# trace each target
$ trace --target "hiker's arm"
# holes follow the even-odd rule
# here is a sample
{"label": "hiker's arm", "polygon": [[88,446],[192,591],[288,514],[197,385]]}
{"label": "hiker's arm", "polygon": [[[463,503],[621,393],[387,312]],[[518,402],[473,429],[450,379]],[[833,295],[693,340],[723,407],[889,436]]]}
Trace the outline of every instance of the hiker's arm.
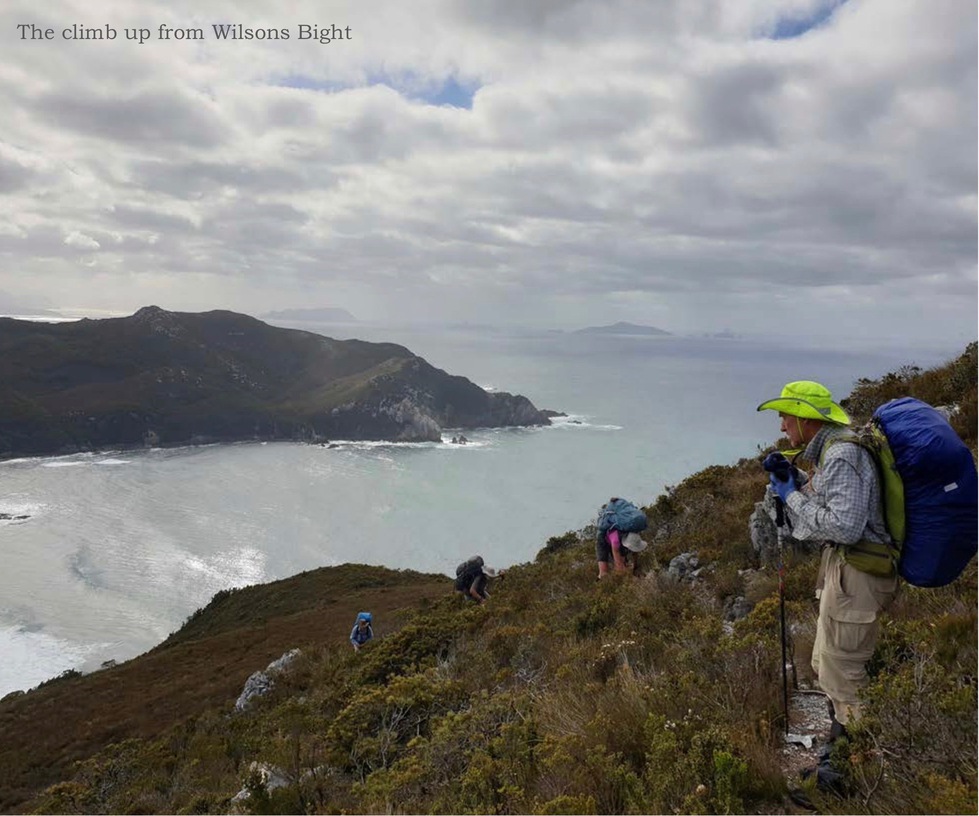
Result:
{"label": "hiker's arm", "polygon": [[853,463],[845,456],[834,456],[827,459],[822,470],[818,494],[803,490],[789,494],[786,504],[793,527],[792,535],[799,540],[824,539],[840,544],[853,544],[860,540],[867,526],[871,486],[861,477]]}
{"label": "hiker's arm", "polygon": [[606,533],[606,537],[612,556],[614,567],[616,572],[620,572],[625,571],[626,567],[624,558],[621,553],[621,543],[622,535],[619,530],[613,527]]}
{"label": "hiker's arm", "polygon": [[471,584],[469,590],[469,594],[476,602],[481,604],[484,600],[482,596],[477,592],[477,586],[479,581],[478,576]]}
{"label": "hiker's arm", "polygon": [[625,560],[621,552],[621,547],[612,546],[612,555],[615,568],[616,571],[625,571],[627,568]]}

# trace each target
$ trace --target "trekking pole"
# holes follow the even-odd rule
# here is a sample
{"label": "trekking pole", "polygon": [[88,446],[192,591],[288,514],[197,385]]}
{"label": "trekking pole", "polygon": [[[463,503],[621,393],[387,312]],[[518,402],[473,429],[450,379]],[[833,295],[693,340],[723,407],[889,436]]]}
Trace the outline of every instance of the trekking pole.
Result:
{"label": "trekking pole", "polygon": [[784,581],[785,572],[784,559],[784,532],[785,516],[782,499],[775,496],[778,558],[778,583],[780,607],[780,623],[781,645],[783,705],[784,715],[784,730],[787,735],[789,730],[788,684],[787,671],[787,648]]}

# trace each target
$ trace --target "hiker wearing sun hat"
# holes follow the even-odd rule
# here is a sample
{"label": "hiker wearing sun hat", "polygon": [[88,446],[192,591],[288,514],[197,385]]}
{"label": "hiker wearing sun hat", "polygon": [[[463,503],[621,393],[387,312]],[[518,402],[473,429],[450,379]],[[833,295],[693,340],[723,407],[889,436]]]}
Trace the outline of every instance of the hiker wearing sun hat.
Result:
{"label": "hiker wearing sun hat", "polygon": [[[826,387],[814,381],[797,381],[786,384],[778,397],[762,403],[757,410],[776,410],[781,418],[781,429],[794,448],[805,447],[800,456],[812,467],[810,478],[795,472],[779,453],[769,454],[763,465],[770,473],[770,488],[783,505],[793,538],[821,542],[822,556],[816,591],[820,609],[811,663],[820,686],[830,700],[833,723],[830,740],[846,735],[846,726],[860,715],[859,691],[867,682],[866,664],[875,649],[879,631],[878,615],[892,603],[898,588],[893,547],[882,515],[881,488],[876,465],[870,454],[857,444],[834,444],[856,439],[848,427],[851,420]],[[829,751],[824,751],[824,760],[816,770],[819,787],[838,786],[841,778],[828,765]]]}
{"label": "hiker wearing sun hat", "polygon": [[490,598],[487,589],[488,580],[502,578],[506,572],[503,568],[498,570],[487,566],[481,556],[477,555],[460,564],[457,568],[454,589],[463,596],[481,604]]}

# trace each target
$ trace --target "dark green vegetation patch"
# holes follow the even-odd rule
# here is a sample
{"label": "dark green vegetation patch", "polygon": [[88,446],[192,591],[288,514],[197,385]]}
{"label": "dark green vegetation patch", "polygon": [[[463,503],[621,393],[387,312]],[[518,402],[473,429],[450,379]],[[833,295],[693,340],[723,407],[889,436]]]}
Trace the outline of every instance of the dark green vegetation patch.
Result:
{"label": "dark green vegetation patch", "polygon": [[130,317],[51,324],[0,318],[0,456],[69,453],[113,447],[163,446],[248,440],[438,440],[441,427],[490,427],[549,424],[549,419],[524,397],[484,391],[464,377],[449,375],[397,344],[342,341],[307,332],[273,327],[253,318],[232,312],[178,313],[147,306]]}

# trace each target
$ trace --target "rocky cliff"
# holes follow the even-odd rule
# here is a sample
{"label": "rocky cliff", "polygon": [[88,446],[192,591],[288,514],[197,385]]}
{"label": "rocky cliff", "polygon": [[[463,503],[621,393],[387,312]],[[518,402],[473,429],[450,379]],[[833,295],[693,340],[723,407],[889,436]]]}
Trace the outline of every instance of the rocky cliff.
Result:
{"label": "rocky cliff", "polygon": [[273,327],[253,318],[232,312],[176,313],[150,305],[129,317],[58,324],[0,319],[0,456],[64,453],[114,446],[165,445],[256,439],[324,440],[329,438],[409,441],[440,440],[442,427],[462,428],[548,425],[549,418],[524,397],[501,393],[489,394],[464,377],[448,375],[397,344],[337,340],[307,332]]}

